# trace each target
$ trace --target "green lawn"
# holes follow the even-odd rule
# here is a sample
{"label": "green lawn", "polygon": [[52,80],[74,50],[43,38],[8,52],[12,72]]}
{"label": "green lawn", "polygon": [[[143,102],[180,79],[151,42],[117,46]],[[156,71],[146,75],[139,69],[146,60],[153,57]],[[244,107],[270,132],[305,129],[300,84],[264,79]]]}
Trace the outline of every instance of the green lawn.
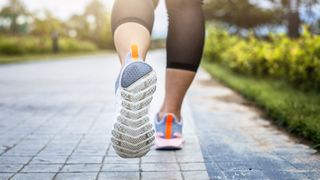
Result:
{"label": "green lawn", "polygon": [[65,58],[69,57],[78,56],[90,55],[97,54],[104,54],[112,52],[109,49],[108,51],[106,50],[102,51],[101,49],[101,51],[85,52],[64,53],[52,54],[54,53],[46,54],[36,54],[26,55],[14,55],[10,56],[0,55],[0,64],[19,63],[33,61],[48,60],[52,59],[56,60]]}
{"label": "green lawn", "polygon": [[220,65],[212,63],[204,62],[202,67],[206,69],[215,79],[219,80],[240,93],[248,99],[254,102],[263,109],[265,110],[267,116],[270,117],[279,125],[286,128],[290,132],[299,135],[315,143],[315,148],[319,148],[320,144],[320,93],[312,92],[303,92],[294,88],[285,82],[280,80],[270,79],[258,77],[252,77],[244,75],[240,75]]}

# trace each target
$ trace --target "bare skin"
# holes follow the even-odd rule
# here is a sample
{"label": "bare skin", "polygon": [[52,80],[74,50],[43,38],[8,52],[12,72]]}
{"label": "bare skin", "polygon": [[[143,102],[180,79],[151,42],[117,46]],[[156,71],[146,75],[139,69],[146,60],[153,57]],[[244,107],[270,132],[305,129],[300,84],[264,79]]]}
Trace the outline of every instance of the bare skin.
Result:
{"label": "bare skin", "polygon": [[165,113],[172,113],[176,115],[179,120],[181,119],[181,109],[184,97],[193,80],[195,76],[195,72],[191,71],[176,69],[167,69],[166,72],[165,94],[164,102],[163,103],[159,113],[160,118],[162,119]]}
{"label": "bare skin", "polygon": [[[172,113],[176,115],[178,119],[181,119],[181,109],[184,97],[195,76],[195,72],[185,70],[175,69],[166,69],[165,98],[159,113],[160,118],[164,118],[163,117],[165,113]],[[151,37],[149,31],[143,26],[137,23],[133,23],[125,23],[121,25],[115,30],[114,37],[114,43],[122,65],[124,64],[127,55],[130,50],[131,45],[134,44],[138,45],[139,49],[139,54],[142,59],[145,60],[146,55],[151,43]]]}
{"label": "bare skin", "polygon": [[114,37],[114,43],[120,59],[122,65],[124,64],[126,57],[130,51],[130,48],[132,44],[136,44],[139,48],[139,53],[140,57],[144,60],[151,43],[151,37],[149,31],[143,26],[137,23],[133,23],[132,22],[128,23],[125,23],[121,25],[115,30]]}

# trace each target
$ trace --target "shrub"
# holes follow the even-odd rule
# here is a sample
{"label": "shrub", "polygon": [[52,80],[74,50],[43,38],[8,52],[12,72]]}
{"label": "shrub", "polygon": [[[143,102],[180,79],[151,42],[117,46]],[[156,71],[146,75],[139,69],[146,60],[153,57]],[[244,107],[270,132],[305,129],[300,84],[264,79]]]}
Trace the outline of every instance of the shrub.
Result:
{"label": "shrub", "polygon": [[[36,54],[40,54],[51,53],[52,51],[52,43],[50,38],[45,37],[23,36],[0,36],[0,55],[13,55]],[[59,44],[60,52],[69,52],[67,53],[76,52],[85,52],[97,50],[97,47],[93,43],[85,41],[81,41],[76,39],[62,37],[62,38],[59,39]]]}
{"label": "shrub", "polygon": [[85,41],[79,41],[69,38],[65,38],[60,40],[59,44],[61,51],[66,52],[74,52],[89,51],[93,51],[97,49],[97,47],[93,44],[89,42]]}
{"label": "shrub", "polygon": [[284,79],[303,89],[320,89],[320,37],[311,35],[306,31],[300,39],[289,39],[282,35],[270,35],[270,40],[262,40],[251,36],[245,39],[238,36],[228,34],[222,30],[210,29],[206,40],[205,55],[211,61],[216,61],[228,67],[234,71],[245,74],[260,76],[267,76]]}

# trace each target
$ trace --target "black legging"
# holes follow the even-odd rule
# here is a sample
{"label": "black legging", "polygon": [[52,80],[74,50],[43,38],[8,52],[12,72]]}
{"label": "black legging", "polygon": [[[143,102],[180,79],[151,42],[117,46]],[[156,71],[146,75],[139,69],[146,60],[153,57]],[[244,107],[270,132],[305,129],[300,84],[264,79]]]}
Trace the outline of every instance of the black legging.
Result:
{"label": "black legging", "polygon": [[[197,71],[202,56],[205,32],[204,18],[202,8],[202,0],[166,0],[166,4],[169,18],[169,27],[167,41],[167,68],[173,68],[193,71]],[[151,35],[154,19],[154,9],[159,1],[155,0],[116,0],[113,7],[112,16],[112,32],[114,33],[117,27],[124,23],[131,22],[135,22],[140,24],[147,28]]]}

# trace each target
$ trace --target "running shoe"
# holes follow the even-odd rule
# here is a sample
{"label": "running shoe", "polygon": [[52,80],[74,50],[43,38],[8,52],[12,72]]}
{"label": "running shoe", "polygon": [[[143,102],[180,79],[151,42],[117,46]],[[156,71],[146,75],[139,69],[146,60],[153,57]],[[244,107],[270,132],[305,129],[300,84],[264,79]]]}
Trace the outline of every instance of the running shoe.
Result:
{"label": "running shoe", "polygon": [[152,124],[149,119],[149,107],[152,100],[152,96],[156,89],[156,80],[157,82],[156,74],[152,67],[139,58],[138,53],[138,48],[136,45],[132,45],[131,50],[126,60],[125,64],[121,70],[115,85],[118,111],[117,109],[116,119],[112,131],[111,141],[116,153],[123,158],[136,158],[141,157],[148,153],[151,147],[154,143],[154,130]]}
{"label": "running shoe", "polygon": [[155,127],[156,131],[155,140],[156,149],[159,150],[177,150],[182,149],[184,140],[183,141],[182,133],[182,129],[183,125],[182,118],[179,122],[175,115],[171,113],[166,113],[162,119],[160,119],[159,114],[156,115],[155,122]]}

